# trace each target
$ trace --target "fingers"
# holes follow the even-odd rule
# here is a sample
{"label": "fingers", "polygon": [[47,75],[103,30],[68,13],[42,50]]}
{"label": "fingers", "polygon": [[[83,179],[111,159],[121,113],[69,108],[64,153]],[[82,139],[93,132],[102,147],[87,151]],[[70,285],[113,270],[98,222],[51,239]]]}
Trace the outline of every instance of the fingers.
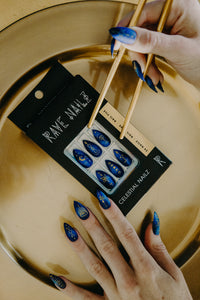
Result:
{"label": "fingers", "polygon": [[160,232],[159,225],[159,221],[158,217],[156,213],[154,213],[154,218],[153,223],[148,226],[145,233],[145,246],[148,250],[149,252],[155,260],[160,266],[163,269],[175,279],[178,279],[180,275],[180,271],[171,257],[168,252],[160,237],[159,230]]}
{"label": "fingers", "polygon": [[[92,238],[98,250],[110,268],[115,279],[117,286],[123,286],[123,284],[129,277],[133,277],[133,272],[126,262],[124,258],[121,254],[116,244],[107,232],[105,231],[91,211],[90,211],[79,202],[75,202],[74,204],[76,212],[80,219],[81,219],[82,223]],[[86,209],[88,211],[86,219],[85,215]],[[80,246],[79,249],[80,251]]]}
{"label": "fingers", "polygon": [[[111,297],[110,299],[113,299],[113,294],[115,297],[116,293],[116,286],[113,278],[108,270],[100,259],[91,251],[78,232],[68,224],[66,222],[64,225],[65,232],[68,238],[69,239],[67,239],[73,249],[78,255],[82,261],[88,271],[93,277],[102,287],[105,291],[107,295]],[[88,214],[88,211],[84,209],[80,212],[83,217],[83,218],[87,218]],[[117,296],[116,295],[116,300],[117,300]]]}
{"label": "fingers", "polygon": [[104,298],[104,297],[97,295],[77,286],[76,285],[72,283],[64,277],[62,276],[56,276],[52,274],[50,274],[50,278],[58,289],[67,295],[75,300],[83,300],[87,299],[96,300],[103,300]]}
{"label": "fingers", "polygon": [[127,252],[129,256],[135,272],[142,272],[146,266],[150,267],[155,266],[155,262],[152,257],[144,247],[139,238],[137,234],[132,226],[124,216],[120,210],[113,201],[110,200],[102,191],[98,191],[97,196],[101,207],[106,217],[110,222],[123,246]]}

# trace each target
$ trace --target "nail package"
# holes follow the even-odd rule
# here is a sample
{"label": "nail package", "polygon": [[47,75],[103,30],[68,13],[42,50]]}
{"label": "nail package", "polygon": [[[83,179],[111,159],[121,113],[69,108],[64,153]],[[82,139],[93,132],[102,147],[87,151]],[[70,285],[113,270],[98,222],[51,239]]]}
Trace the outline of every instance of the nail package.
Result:
{"label": "nail package", "polygon": [[130,210],[167,169],[171,162],[164,154],[149,141],[135,128],[131,125],[129,125],[126,136],[123,140],[119,140],[119,131],[121,130],[123,122],[123,117],[105,100],[91,128],[86,127],[99,95],[97,91],[91,86],[79,75],[74,76],[70,73],[59,63],[56,63],[45,76],[42,80],[8,117],[37,144],[71,174],[91,192],[95,195],[97,190],[100,189],[112,199],[120,208],[124,214],[127,214]]}

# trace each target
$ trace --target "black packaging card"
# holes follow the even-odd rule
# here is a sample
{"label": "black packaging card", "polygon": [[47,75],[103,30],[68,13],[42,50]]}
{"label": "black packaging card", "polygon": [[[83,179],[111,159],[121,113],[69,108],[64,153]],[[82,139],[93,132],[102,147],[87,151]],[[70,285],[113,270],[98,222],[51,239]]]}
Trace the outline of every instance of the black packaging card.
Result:
{"label": "black packaging card", "polygon": [[[119,140],[119,135],[123,122],[122,116],[105,100],[91,129],[88,129],[87,125],[99,95],[97,91],[92,87],[79,75],[73,76],[60,64],[56,63],[39,84],[35,88],[8,117],[19,127],[37,144],[80,182],[92,193],[96,196],[96,192],[99,188],[112,199],[114,200],[124,214],[127,214],[131,209],[165,171],[172,162],[166,156],[149,141],[135,128],[131,125],[129,125],[126,136],[123,140]],[[40,91],[41,99],[37,98],[38,93]]]}

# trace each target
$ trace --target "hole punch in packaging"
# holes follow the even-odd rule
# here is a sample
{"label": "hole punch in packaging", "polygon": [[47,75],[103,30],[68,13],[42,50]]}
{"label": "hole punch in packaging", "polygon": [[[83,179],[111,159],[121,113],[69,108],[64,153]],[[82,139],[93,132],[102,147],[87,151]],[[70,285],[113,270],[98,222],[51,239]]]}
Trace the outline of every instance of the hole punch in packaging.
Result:
{"label": "hole punch in packaging", "polygon": [[69,72],[59,63],[55,63],[42,80],[16,108],[8,117],[37,144],[47,153],[72,175],[87,189],[96,196],[96,191],[99,189],[112,198],[124,214],[127,214],[132,208],[167,169],[172,162],[156,147],[135,128],[131,124],[124,139],[120,141],[119,136],[123,122],[123,117],[105,99],[93,125],[90,129],[86,127],[99,95],[97,91],[92,87],[79,75],[74,76]]}

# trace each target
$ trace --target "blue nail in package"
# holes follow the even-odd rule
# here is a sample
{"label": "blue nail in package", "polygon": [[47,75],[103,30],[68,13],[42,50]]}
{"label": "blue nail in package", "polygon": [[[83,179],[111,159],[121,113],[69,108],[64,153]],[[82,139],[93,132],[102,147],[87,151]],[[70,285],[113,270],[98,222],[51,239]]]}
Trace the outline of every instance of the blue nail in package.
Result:
{"label": "blue nail in package", "polygon": [[[131,124],[124,139],[120,141],[119,136],[123,121],[122,116],[105,99],[95,121],[90,129],[87,126],[91,115],[99,95],[97,91],[90,85],[79,75],[74,76],[69,72],[60,64],[56,62],[41,81],[17,107],[9,116],[9,119],[15,123],[21,130],[47,153],[87,189],[96,196],[97,190],[101,190],[113,200],[119,207],[124,214],[127,214],[131,209],[167,169],[170,166],[171,162],[158,148],[154,146],[135,128]],[[39,100],[34,97],[37,90],[43,91],[44,97]]]}

